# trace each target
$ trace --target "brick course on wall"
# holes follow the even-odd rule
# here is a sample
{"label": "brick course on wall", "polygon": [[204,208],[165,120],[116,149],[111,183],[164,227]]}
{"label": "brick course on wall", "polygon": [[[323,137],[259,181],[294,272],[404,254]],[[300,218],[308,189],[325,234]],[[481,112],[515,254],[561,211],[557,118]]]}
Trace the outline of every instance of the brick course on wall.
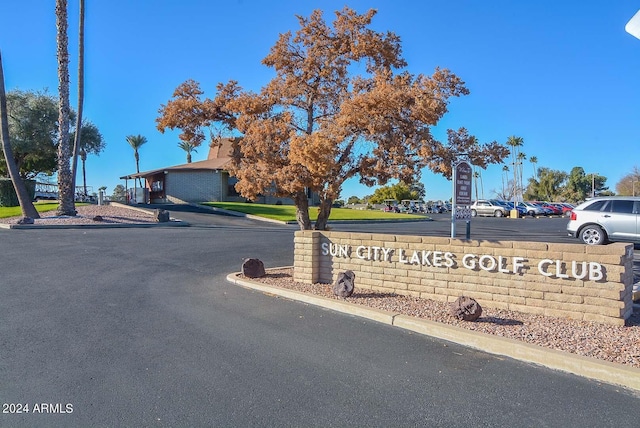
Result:
{"label": "brick course on wall", "polygon": [[621,325],[633,313],[632,292],[633,245],[618,243],[603,246],[586,246],[582,244],[561,244],[534,242],[463,240],[450,238],[320,231],[298,231],[294,240],[294,279],[305,283],[333,283],[340,272],[351,270],[356,273],[356,287],[441,301],[451,302],[463,295],[474,298],[483,306],[544,315]]}

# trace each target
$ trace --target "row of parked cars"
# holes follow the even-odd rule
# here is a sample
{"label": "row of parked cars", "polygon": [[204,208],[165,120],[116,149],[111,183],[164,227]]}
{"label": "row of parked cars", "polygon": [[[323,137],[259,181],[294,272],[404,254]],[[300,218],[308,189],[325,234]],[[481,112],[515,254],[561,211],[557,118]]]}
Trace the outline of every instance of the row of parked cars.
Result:
{"label": "row of parked cars", "polygon": [[[610,242],[629,242],[640,245],[640,197],[630,196],[608,196],[592,198],[576,206],[571,204],[559,203],[531,202],[518,202],[515,206],[521,216],[541,216],[558,215],[567,216],[569,220],[566,229],[569,236],[577,238],[587,245],[601,245]],[[492,199],[488,200],[476,200],[471,207],[471,216],[488,216],[499,217],[508,216],[514,208],[513,202]]]}
{"label": "row of parked cars", "polygon": [[567,216],[574,207],[572,204],[564,203],[538,202],[525,202],[519,201],[514,205],[514,201],[506,201],[494,199],[483,199],[474,201],[470,208],[472,217],[481,216],[487,216],[500,217],[509,216],[512,210],[517,210],[519,217],[530,216],[547,216],[556,215]]}
{"label": "row of parked cars", "polygon": [[409,199],[401,200],[399,204],[396,199],[385,199],[384,204],[383,211],[387,212],[406,213],[443,213],[448,212],[452,209],[450,203],[441,201],[436,202],[432,201],[425,202],[421,200],[407,200]]}

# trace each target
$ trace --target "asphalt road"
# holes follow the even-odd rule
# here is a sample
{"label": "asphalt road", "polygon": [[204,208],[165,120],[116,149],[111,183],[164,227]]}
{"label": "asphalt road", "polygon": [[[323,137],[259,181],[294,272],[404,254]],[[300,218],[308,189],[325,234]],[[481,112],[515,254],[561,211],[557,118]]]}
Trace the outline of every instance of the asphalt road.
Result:
{"label": "asphalt road", "polygon": [[[614,387],[496,356],[369,321],[247,290],[225,282],[226,274],[240,269],[243,257],[258,257],[269,267],[293,264],[293,226],[262,224],[243,219],[201,214],[195,227],[181,228],[62,230],[0,230],[0,401],[3,407],[0,422],[1,427],[186,426],[256,427],[261,426],[362,426],[372,427],[433,426],[622,427],[637,426],[640,395]],[[382,233],[393,227],[445,227],[437,221],[410,225],[379,225]],[[29,413],[15,414],[12,404],[29,404]],[[473,227],[479,234],[484,227],[479,220]],[[338,225],[334,228],[360,228],[354,225]]]}

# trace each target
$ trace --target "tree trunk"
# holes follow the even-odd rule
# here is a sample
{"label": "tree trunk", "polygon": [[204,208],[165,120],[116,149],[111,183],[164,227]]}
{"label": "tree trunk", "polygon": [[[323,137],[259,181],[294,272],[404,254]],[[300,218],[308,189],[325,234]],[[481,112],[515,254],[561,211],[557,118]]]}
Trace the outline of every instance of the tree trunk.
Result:
{"label": "tree trunk", "polygon": [[57,215],[66,215],[75,216],[77,213],[75,209],[70,160],[71,151],[69,141],[69,128],[70,116],[69,93],[69,75],[68,66],[69,62],[68,47],[68,38],[67,29],[68,25],[67,12],[67,0],[56,0],[57,51],[58,67],[59,91],[59,132],[58,155],[58,178],[59,206],[57,210]]}
{"label": "tree trunk", "polygon": [[330,215],[333,202],[333,200],[329,199],[322,199],[320,203],[318,215],[314,228],[316,230],[326,230],[327,226],[328,219]]}
{"label": "tree trunk", "polygon": [[[79,24],[78,69],[78,101],[75,138],[73,148],[72,173],[72,185],[75,193],[78,159],[81,141],[81,130],[84,96],[84,0],[79,0]],[[86,197],[86,181],[84,184],[84,194]],[[84,161],[83,163],[83,171],[84,169]]]}
{"label": "tree trunk", "polygon": [[296,208],[296,219],[299,225],[301,230],[312,230],[311,222],[309,216],[309,209],[308,200],[305,192],[297,192],[294,196],[294,200]]}
{"label": "tree trunk", "polygon": [[186,156],[187,163],[191,163],[192,161],[192,156],[190,152],[187,152],[187,158]]}
{"label": "tree trunk", "polygon": [[35,208],[26,188],[24,181],[20,178],[19,169],[14,159],[10,144],[6,96],[4,82],[4,78],[1,54],[0,55],[0,122],[2,147],[7,168],[19,202],[23,217],[40,218],[39,214]]}
{"label": "tree trunk", "polygon": [[[134,154],[134,155],[136,163],[136,171],[139,175],[140,170],[139,165],[139,154],[136,148]],[[142,188],[142,182],[140,177],[138,177],[138,179],[139,187]],[[134,184],[135,186],[135,183]]]}

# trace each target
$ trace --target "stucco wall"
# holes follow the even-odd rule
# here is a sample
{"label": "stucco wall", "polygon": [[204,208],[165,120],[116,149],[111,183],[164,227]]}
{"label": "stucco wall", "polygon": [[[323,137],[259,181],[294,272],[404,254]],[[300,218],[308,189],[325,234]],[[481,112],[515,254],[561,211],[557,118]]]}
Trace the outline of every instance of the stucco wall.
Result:
{"label": "stucco wall", "polygon": [[463,240],[449,238],[318,231],[297,231],[295,237],[294,276],[296,280],[308,283],[333,283],[340,272],[350,269],[356,273],[356,287],[451,302],[462,295],[473,297],[483,306],[559,317],[621,325],[632,313],[633,245],[620,243],[603,246],[587,246],[580,244],[560,244],[533,242]]}
{"label": "stucco wall", "polygon": [[[239,195],[233,196],[229,196],[228,192],[229,182],[229,177],[227,172],[201,170],[187,171],[175,171],[171,170],[165,175],[166,202],[175,203],[199,203],[204,201],[215,202],[223,201],[230,202],[245,202],[247,199]],[[272,204],[281,203],[287,205],[292,205],[294,201],[288,198],[281,198],[268,195],[258,197],[257,203]]]}
{"label": "stucco wall", "polygon": [[165,178],[166,198],[168,202],[175,203],[179,203],[190,202],[197,203],[205,201],[221,201],[223,188],[220,181],[221,173],[214,171],[169,171]]}

